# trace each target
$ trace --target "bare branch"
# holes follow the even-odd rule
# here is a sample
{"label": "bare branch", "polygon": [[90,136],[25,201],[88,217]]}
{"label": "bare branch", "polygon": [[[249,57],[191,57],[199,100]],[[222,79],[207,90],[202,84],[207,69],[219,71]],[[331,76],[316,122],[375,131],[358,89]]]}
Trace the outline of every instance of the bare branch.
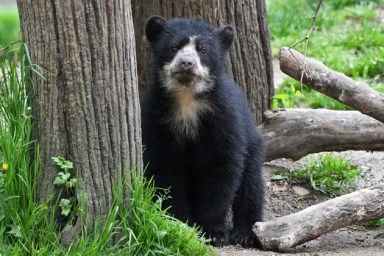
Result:
{"label": "bare branch", "polygon": [[334,71],[327,67],[322,63],[311,59],[292,49],[282,47],[280,55],[280,67],[282,71],[293,78],[298,80],[301,78],[302,70],[302,63],[306,60],[307,68],[303,80],[304,84],[336,100],[378,120],[384,123],[384,95],[372,89],[365,83],[361,82],[357,82],[341,73]]}
{"label": "bare branch", "polygon": [[301,39],[292,45],[290,48],[293,48],[302,42],[305,41],[304,52],[304,56],[305,56],[304,60],[302,64],[302,71],[300,79],[300,87],[302,92],[302,87],[304,74],[306,71],[306,61],[305,59],[307,55],[307,51],[310,37],[312,33],[315,29],[316,19],[323,1],[324,0],[319,0],[317,5],[315,13],[313,17],[311,17],[312,22],[311,27],[309,31],[306,36],[305,36]]}

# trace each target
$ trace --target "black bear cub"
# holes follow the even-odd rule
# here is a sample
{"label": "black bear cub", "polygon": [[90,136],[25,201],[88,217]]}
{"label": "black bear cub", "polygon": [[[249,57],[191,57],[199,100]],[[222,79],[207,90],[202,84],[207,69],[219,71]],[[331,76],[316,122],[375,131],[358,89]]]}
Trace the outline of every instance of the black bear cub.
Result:
{"label": "black bear cub", "polygon": [[[145,33],[153,51],[152,77],[147,94],[142,103],[142,127],[144,151],[144,163],[148,166],[144,174],[148,177],[153,177],[156,187],[169,188],[170,197],[164,201],[164,207],[171,206],[170,213],[180,220],[201,226],[205,235],[216,247],[228,243],[246,246],[257,246],[258,242],[252,231],[252,225],[262,219],[264,193],[261,172],[264,152],[263,141],[257,130],[247,102],[241,90],[224,72],[225,56],[233,41],[234,33],[232,27],[215,28],[206,23],[187,19],[177,19],[166,21],[162,17],[154,16],[147,21]],[[232,224],[228,224],[227,216],[232,207]]]}

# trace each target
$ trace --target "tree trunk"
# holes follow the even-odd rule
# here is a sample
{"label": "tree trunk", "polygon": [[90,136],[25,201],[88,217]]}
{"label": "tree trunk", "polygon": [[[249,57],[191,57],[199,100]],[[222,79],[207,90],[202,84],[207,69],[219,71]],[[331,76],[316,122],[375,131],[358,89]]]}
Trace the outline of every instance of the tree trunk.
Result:
{"label": "tree trunk", "polygon": [[289,158],[293,160],[297,160],[311,153],[326,151],[361,150],[384,150],[384,124],[376,120],[357,111],[338,111],[322,109],[317,110],[307,109],[289,109],[285,110],[280,110],[266,111],[264,123],[258,127],[263,135],[267,150],[267,161],[279,158]]}
{"label": "tree trunk", "polygon": [[166,18],[196,18],[209,22],[215,26],[230,24],[235,28],[236,34],[234,44],[230,51],[230,61],[227,67],[227,72],[242,88],[246,94],[252,110],[257,121],[260,125],[263,119],[263,113],[269,108],[270,102],[274,92],[273,80],[271,51],[269,41],[269,33],[267,25],[265,4],[264,0],[257,1],[247,0],[245,1],[225,0],[205,1],[197,0],[193,1],[183,0],[179,1],[173,0],[165,0],[161,1],[153,0],[148,1],[144,0],[133,0],[132,5],[136,35],[138,66],[139,85],[141,92],[145,91],[148,75],[150,59],[149,52],[144,34],[144,24],[151,15],[160,15]]}
{"label": "tree trunk", "polygon": [[282,251],[287,251],[295,246],[314,239],[322,235],[343,227],[372,220],[379,219],[384,217],[384,205],[383,201],[384,193],[384,183],[375,187],[364,189],[332,199],[316,205],[311,206],[301,211],[266,222],[257,222],[253,228],[253,230],[261,242],[263,249],[267,250]]}
{"label": "tree trunk", "polygon": [[303,78],[303,83],[316,90],[338,101],[378,120],[384,123],[384,95],[370,88],[369,85],[363,82],[357,82],[341,73],[334,71],[327,67],[323,63],[305,57],[300,53],[290,48],[282,48],[280,56],[280,67],[283,72],[295,79],[300,81],[302,71],[304,66],[306,67]]}
{"label": "tree trunk", "polygon": [[86,197],[90,219],[99,213],[105,215],[113,198],[112,185],[117,179],[119,169],[125,175],[131,169],[140,167],[141,155],[140,109],[139,104],[136,71],[135,44],[130,1],[117,0],[113,1],[81,1],[69,0],[63,1],[17,0],[24,41],[28,46],[32,61],[37,65],[44,79],[32,73],[34,88],[33,96],[34,100],[33,114],[35,125],[35,135],[40,148],[41,159],[38,198],[43,201],[56,191],[53,182],[59,171],[54,165],[51,156],[62,156],[74,163],[75,176],[78,180],[77,197]]}

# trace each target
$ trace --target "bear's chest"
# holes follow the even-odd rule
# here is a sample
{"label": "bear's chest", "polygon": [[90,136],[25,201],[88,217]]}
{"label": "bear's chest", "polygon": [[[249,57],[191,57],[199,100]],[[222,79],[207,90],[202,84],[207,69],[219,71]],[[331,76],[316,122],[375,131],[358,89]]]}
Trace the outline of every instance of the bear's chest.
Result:
{"label": "bear's chest", "polygon": [[200,100],[196,98],[194,92],[193,94],[192,90],[184,89],[176,94],[176,109],[180,119],[187,120],[189,119],[192,120],[196,119],[200,108],[201,108],[203,104]]}
{"label": "bear's chest", "polygon": [[194,139],[198,134],[201,117],[202,114],[210,109],[208,102],[204,99],[200,98],[196,95],[194,91],[189,88],[184,88],[177,91],[174,95],[174,102],[171,121],[172,130],[182,136]]}

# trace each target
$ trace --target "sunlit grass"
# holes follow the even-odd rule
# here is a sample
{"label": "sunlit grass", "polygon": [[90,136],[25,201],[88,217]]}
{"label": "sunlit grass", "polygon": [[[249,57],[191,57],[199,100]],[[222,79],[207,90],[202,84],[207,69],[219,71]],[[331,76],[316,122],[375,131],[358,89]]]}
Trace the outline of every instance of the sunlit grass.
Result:
{"label": "sunlit grass", "polygon": [[0,6],[0,48],[2,48],[8,45],[12,42],[17,40],[20,36],[20,27],[17,7],[15,6],[11,5],[9,6]]}
{"label": "sunlit grass", "polygon": [[[324,1],[316,21],[316,29],[310,39],[308,50],[309,57],[320,61],[336,71],[341,72],[357,80],[365,80],[375,89],[382,93],[384,78],[384,24],[380,18],[380,14],[384,9],[384,1],[380,0],[369,1],[365,0],[331,0]],[[315,11],[317,1],[303,0],[284,1],[274,0],[267,0],[268,20],[271,33],[273,55],[277,56],[281,47],[290,46],[307,34],[311,25],[311,18]],[[310,89],[306,88],[303,97],[298,99],[294,94],[290,94],[292,86],[299,89],[299,82],[289,79],[276,91],[276,95],[287,94],[292,104],[287,104],[293,107],[327,108],[334,109],[349,109],[343,105],[325,96]],[[302,52],[305,45],[301,44],[295,48]]]}
{"label": "sunlit grass", "polygon": [[333,196],[337,196],[350,191],[352,185],[362,173],[363,170],[351,164],[343,157],[336,157],[331,152],[314,157],[310,157],[307,159],[305,167],[291,171],[277,171],[275,174],[282,178],[286,179],[294,184],[298,183],[300,184],[304,183],[310,186],[316,191]]}

